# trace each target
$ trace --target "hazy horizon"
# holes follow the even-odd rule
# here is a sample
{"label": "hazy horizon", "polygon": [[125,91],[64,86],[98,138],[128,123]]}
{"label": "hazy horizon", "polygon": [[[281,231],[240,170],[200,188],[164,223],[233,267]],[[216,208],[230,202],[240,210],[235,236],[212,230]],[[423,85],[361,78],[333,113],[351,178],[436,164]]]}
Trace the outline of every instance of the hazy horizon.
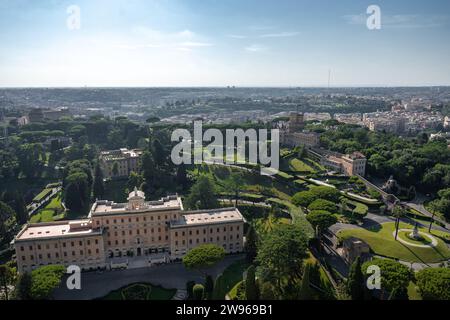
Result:
{"label": "hazy horizon", "polygon": [[[379,1],[345,1],[334,2],[299,0],[266,1],[248,0],[210,1],[180,0],[108,0],[43,0],[38,2],[29,0],[0,0],[0,44],[0,87],[4,88],[163,87],[258,87],[287,88],[291,87],[318,88],[335,88],[394,87],[425,87],[450,86],[450,41],[445,41],[450,32],[450,2],[443,0],[424,2],[419,0]],[[366,25],[368,7],[374,4],[380,7],[380,29],[370,30]]]}

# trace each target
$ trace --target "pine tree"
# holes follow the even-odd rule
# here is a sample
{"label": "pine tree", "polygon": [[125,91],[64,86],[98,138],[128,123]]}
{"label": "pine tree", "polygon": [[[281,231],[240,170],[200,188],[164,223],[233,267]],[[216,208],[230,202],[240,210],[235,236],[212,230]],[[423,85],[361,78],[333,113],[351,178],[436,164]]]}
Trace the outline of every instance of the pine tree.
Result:
{"label": "pine tree", "polygon": [[347,284],[347,290],[353,300],[364,300],[364,277],[361,268],[361,262],[360,257],[357,257],[353,263],[350,268]]}

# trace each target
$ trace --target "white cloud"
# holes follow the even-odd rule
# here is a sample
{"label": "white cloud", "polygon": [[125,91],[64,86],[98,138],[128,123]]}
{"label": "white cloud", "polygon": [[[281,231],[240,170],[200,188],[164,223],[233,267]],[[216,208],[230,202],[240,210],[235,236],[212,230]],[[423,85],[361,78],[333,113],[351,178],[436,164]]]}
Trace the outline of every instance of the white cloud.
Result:
{"label": "white cloud", "polygon": [[252,45],[246,47],[245,50],[251,52],[260,52],[267,51],[268,48],[264,46],[256,44],[252,44]]}
{"label": "white cloud", "polygon": [[[381,12],[381,26],[388,28],[424,28],[439,27],[448,24],[450,21],[450,15],[435,15],[413,14],[406,14],[386,15]],[[359,14],[357,15],[346,15],[342,17],[348,22],[346,23],[353,25],[365,25],[369,15]]]}
{"label": "white cloud", "polygon": [[187,48],[197,48],[214,46],[212,43],[205,41],[203,37],[189,30],[184,30],[177,32],[165,32],[141,26],[132,29],[132,33],[131,40],[127,40],[127,42],[118,44],[113,46],[114,48],[131,50],[148,49],[154,49],[161,48],[170,49],[170,48],[178,50],[185,48],[181,51],[192,51]]}
{"label": "white cloud", "polygon": [[299,34],[299,32],[280,32],[278,33],[273,33],[263,34],[258,37],[263,38],[268,38],[285,37],[291,37],[295,36]]}
{"label": "white cloud", "polygon": [[230,34],[228,35],[227,36],[227,37],[237,39],[244,39],[248,37],[244,35]]}

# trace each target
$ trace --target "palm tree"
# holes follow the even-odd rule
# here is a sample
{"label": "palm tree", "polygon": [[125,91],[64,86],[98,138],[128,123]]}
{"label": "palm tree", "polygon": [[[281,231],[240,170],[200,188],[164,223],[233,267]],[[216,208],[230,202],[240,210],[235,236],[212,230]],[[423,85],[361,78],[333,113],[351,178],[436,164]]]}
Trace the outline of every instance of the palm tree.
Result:
{"label": "palm tree", "polygon": [[395,226],[396,230],[395,235],[395,240],[397,240],[399,226],[401,217],[404,215],[404,209],[398,202],[394,204],[393,212],[393,216],[396,218]]}
{"label": "palm tree", "polygon": [[432,223],[433,225],[435,215],[438,210],[438,208],[435,202],[433,201],[432,201],[429,203],[430,211],[432,214],[432,215],[429,227],[428,232],[431,233]]}

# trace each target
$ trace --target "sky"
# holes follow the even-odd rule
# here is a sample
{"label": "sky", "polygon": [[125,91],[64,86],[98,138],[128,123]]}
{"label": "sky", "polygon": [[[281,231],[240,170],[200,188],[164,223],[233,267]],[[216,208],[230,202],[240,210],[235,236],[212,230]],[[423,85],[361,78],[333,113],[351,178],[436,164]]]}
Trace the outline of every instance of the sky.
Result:
{"label": "sky", "polygon": [[[327,86],[330,74],[330,86],[411,86],[450,85],[450,0],[421,0],[335,0],[146,0],[0,0],[0,87],[105,87],[230,86],[265,86],[276,87],[295,86],[316,87]],[[365,22],[371,15],[366,12],[370,4],[380,7],[380,29],[370,30]]]}

